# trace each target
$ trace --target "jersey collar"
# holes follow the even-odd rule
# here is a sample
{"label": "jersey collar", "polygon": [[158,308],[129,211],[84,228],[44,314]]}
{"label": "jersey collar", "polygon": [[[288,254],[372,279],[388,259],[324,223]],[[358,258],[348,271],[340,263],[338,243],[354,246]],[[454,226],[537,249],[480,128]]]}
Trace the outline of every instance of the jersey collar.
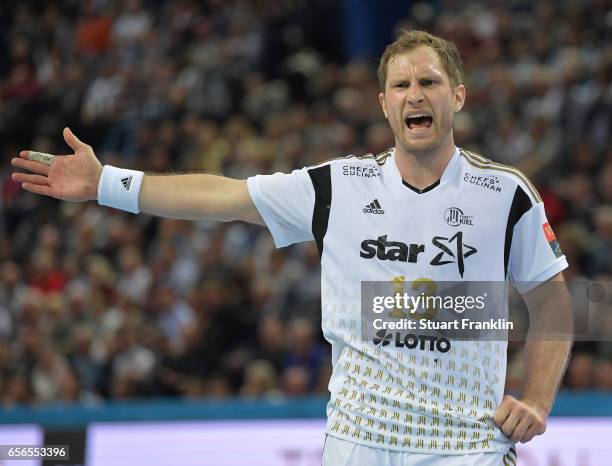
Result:
{"label": "jersey collar", "polygon": [[[453,176],[460,166],[460,149],[455,146],[455,150],[439,181],[432,184],[433,189],[425,189],[422,193],[430,192],[435,189],[438,185],[442,185]],[[393,147],[391,157],[391,163],[384,165],[388,165],[391,171],[391,178],[393,183],[405,184],[397,167],[396,160],[396,151]],[[403,189],[409,189],[409,188],[403,185]]]}

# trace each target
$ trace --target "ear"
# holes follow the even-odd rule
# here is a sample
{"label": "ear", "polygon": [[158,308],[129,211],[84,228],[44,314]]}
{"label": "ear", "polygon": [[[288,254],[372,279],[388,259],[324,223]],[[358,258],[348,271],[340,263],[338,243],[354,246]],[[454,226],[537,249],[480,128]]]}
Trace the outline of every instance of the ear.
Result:
{"label": "ear", "polygon": [[380,93],[379,94],[379,101],[384,114],[385,118],[388,119],[388,115],[386,105],[384,98],[385,94],[382,92]]}
{"label": "ear", "polygon": [[464,85],[459,85],[455,87],[454,98],[455,103],[454,101],[455,112],[459,112],[462,108],[464,105],[466,97],[466,90]]}

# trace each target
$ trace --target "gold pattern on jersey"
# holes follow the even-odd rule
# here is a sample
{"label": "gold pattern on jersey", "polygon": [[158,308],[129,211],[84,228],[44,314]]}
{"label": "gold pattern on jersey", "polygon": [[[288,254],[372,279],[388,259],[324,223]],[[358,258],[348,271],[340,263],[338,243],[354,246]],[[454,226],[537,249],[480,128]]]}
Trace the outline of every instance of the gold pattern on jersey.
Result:
{"label": "gold pattern on jersey", "polygon": [[[342,354],[342,366],[345,370],[344,386],[340,387],[337,396],[344,400],[335,399],[332,405],[342,407],[341,411],[330,414],[330,429],[339,424],[334,430],[338,435],[363,441],[374,438],[377,434],[382,435],[386,444],[404,448],[417,447],[405,438],[413,434],[414,421],[418,420],[424,442],[422,450],[430,450],[433,444],[438,452],[443,446],[441,436],[462,428],[470,437],[475,429],[481,434],[469,443],[467,439],[459,440],[459,448],[483,449],[485,440],[490,441],[497,437],[491,432],[494,428],[486,424],[487,417],[483,411],[470,410],[469,417],[478,418],[478,422],[461,420],[457,423],[452,421],[465,416],[463,406],[455,406],[454,398],[460,397],[461,402],[471,399],[470,407],[492,406],[494,398],[492,389],[487,390],[488,395],[478,392],[475,399],[468,391],[469,399],[456,385],[462,383],[467,387],[468,377],[459,377],[456,371],[443,377],[439,369],[431,371],[431,358],[420,354],[413,355],[381,353],[378,360],[366,353],[362,346],[347,346]],[[481,356],[476,363],[481,374],[486,369]],[[466,364],[465,374],[474,372],[474,364]],[[447,388],[453,392],[447,391],[444,396],[448,398],[443,404],[441,395]],[[379,421],[385,425],[377,432],[376,427]],[[372,374],[380,375],[377,382],[373,382]],[[445,386],[441,384],[442,379],[452,383]],[[406,366],[406,361],[412,361],[414,367]],[[452,436],[446,439],[453,447]],[[444,419],[444,426],[440,429],[440,419]],[[414,405],[408,400],[419,400]],[[412,419],[411,412],[419,414]],[[361,389],[348,389],[359,385]],[[429,371],[422,367],[429,364]],[[370,404],[364,403],[369,396]],[[416,372],[423,378],[415,377]],[[460,348],[456,354],[462,354]],[[354,401],[360,396],[361,401]]]}

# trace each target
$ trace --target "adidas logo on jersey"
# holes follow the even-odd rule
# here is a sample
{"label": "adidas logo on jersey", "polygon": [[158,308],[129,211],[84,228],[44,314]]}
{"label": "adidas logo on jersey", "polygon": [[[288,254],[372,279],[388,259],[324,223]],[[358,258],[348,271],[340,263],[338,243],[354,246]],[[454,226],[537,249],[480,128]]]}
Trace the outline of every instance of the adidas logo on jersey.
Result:
{"label": "adidas logo on jersey", "polygon": [[375,198],[372,202],[364,207],[363,210],[364,213],[379,214],[384,214],[385,212],[382,208],[378,200],[376,199]]}
{"label": "adidas logo on jersey", "polygon": [[121,182],[123,186],[126,191],[129,191],[132,179],[132,176],[131,176],[121,179]]}

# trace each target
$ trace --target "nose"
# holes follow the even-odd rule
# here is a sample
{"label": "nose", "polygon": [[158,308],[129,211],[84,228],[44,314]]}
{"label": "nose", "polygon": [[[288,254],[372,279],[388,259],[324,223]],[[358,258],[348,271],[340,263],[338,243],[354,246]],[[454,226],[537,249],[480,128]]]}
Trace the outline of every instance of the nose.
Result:
{"label": "nose", "polygon": [[424,101],[424,96],[421,87],[418,82],[413,82],[408,89],[407,96],[407,101],[412,105],[420,103]]}

